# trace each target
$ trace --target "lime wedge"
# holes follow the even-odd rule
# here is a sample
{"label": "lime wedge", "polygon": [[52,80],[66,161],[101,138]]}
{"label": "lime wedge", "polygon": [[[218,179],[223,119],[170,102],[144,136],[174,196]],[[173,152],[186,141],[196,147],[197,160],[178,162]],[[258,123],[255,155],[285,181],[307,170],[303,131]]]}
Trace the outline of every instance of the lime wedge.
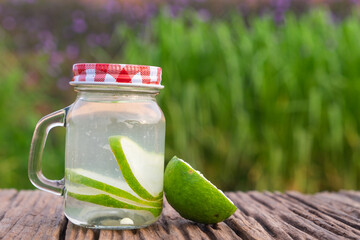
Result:
{"label": "lime wedge", "polygon": [[65,170],[67,178],[73,183],[81,184],[89,187],[104,191],[105,192],[137,203],[142,204],[146,206],[161,207],[162,205],[162,201],[155,201],[157,202],[143,200],[136,197],[127,191],[131,190],[126,184],[122,184],[126,186],[119,186],[123,189],[113,186],[115,185],[119,185],[119,181],[106,177],[100,175],[92,172],[81,169],[67,169]]}
{"label": "lime wedge", "polygon": [[160,215],[162,210],[161,206],[156,208],[150,207],[143,207],[134,205],[120,201],[106,194],[101,194],[91,195],[75,193],[68,190],[67,195],[74,198],[78,200],[92,203],[108,207],[116,208],[120,208],[136,210],[143,210],[148,211],[151,213],[156,217]]}
{"label": "lime wedge", "polygon": [[222,191],[218,189],[199,172],[195,170],[186,162],[174,156],[170,161],[165,169],[164,182],[164,190],[166,198],[172,207],[183,217],[196,222],[209,224],[221,222],[232,215],[237,209],[230,199],[226,197]]}
{"label": "lime wedge", "polygon": [[123,136],[111,136],[109,139],[110,146],[125,180],[133,191],[139,196],[144,199],[151,201],[162,199],[163,195],[162,189],[163,187],[163,169],[164,161],[162,155],[146,151],[136,143],[127,137]]}

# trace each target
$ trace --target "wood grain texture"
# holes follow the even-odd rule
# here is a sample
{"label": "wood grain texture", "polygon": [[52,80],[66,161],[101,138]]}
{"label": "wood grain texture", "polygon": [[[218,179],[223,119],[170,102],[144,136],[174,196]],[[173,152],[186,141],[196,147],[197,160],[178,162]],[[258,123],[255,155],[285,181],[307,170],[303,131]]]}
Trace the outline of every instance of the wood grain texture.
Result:
{"label": "wood grain texture", "polygon": [[64,230],[66,227],[68,221],[63,215],[63,199],[44,192],[38,191],[23,191],[17,192],[14,190],[0,190],[0,239],[60,239],[64,238]]}
{"label": "wood grain texture", "polygon": [[164,201],[164,208],[162,217],[154,224],[144,229],[115,231],[109,230],[95,230],[83,228],[75,225],[68,221],[63,213],[63,199],[48,193],[37,191],[19,191],[11,190],[0,190],[0,239],[66,239],[70,240],[77,239],[103,240],[112,239],[177,239],[181,240],[188,239],[296,239],[360,239],[360,191],[342,191],[335,193],[323,192],[312,195],[306,195],[295,192],[287,192],[283,193],[275,192],[232,192],[226,193],[238,208],[234,215],[223,222],[212,225],[199,224],[183,218]]}

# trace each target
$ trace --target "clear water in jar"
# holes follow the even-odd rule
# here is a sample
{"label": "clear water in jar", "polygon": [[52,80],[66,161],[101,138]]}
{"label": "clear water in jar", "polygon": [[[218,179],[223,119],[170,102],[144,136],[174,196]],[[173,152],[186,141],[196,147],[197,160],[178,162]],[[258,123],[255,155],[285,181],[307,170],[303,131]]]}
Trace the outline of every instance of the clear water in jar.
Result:
{"label": "clear water in jar", "polygon": [[[151,170],[150,174],[156,184],[146,186],[149,192],[162,192],[164,164],[164,141],[165,127],[163,114],[155,101],[138,99],[135,95],[134,99],[118,99],[114,101],[99,101],[89,100],[85,97],[77,100],[70,111],[67,118],[66,153],[66,170],[71,170],[79,172],[88,177],[126,191],[136,197],[141,199],[129,186],[125,180],[109,144],[108,137],[116,135],[126,136],[137,144],[145,151],[156,154],[161,156],[162,160],[159,165]],[[71,181],[71,175],[65,174],[65,189],[65,213],[69,220],[78,225],[95,228],[126,229],[144,227],[156,221],[160,215],[147,210],[131,209],[105,206],[85,200],[80,200],[71,196],[70,192],[82,195],[106,195],[116,199],[117,197],[101,190],[80,184]],[[128,203],[141,207],[141,204],[128,201]]]}

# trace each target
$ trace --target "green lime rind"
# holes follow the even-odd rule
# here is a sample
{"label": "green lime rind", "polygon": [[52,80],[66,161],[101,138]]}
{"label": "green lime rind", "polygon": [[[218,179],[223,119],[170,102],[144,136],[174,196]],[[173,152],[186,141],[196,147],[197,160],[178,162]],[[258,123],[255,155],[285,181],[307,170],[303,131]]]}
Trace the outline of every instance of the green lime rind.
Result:
{"label": "green lime rind", "polygon": [[159,207],[154,208],[152,207],[143,207],[137,206],[117,200],[108,195],[104,194],[89,195],[73,193],[68,191],[67,195],[76,199],[82,201],[93,203],[98,205],[107,206],[105,207],[119,208],[137,210],[143,210],[148,211],[154,215],[154,217],[160,216],[162,209],[163,208]]}
{"label": "green lime rind", "polygon": [[235,205],[218,189],[211,183],[201,175],[188,164],[175,156],[170,161],[166,167],[164,178],[164,190],[166,198],[172,207],[183,217],[196,222],[208,224],[217,223],[223,221],[232,215],[237,209]]}
{"label": "green lime rind", "polygon": [[109,193],[122,198],[130,200],[134,202],[148,206],[157,207],[161,207],[162,205],[162,199],[155,201],[150,202],[145,200],[140,199],[131,194],[126,191],[107,184],[93,179],[80,174],[73,171],[69,169],[66,169],[67,176],[69,176],[72,183],[82,184],[83,185],[103,191],[107,193]]}
{"label": "green lime rind", "polygon": [[123,136],[112,136],[110,137],[109,138],[109,144],[119,166],[125,180],[128,184],[131,189],[139,196],[144,199],[151,201],[155,201],[163,198],[163,192],[159,193],[156,197],[151,194],[142,186],[134,175],[126,158],[123,150],[121,144],[121,137]]}

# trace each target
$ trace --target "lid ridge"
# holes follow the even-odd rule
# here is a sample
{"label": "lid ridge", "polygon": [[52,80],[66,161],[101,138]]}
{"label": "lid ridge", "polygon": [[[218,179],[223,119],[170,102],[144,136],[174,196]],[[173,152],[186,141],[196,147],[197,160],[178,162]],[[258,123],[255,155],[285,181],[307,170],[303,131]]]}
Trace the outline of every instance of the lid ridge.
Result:
{"label": "lid ridge", "polygon": [[162,73],[162,69],[160,67],[143,65],[121,64],[99,63],[78,63],[73,65],[73,77],[71,82],[70,80],[70,85],[113,85],[136,86],[158,88],[164,88],[161,84]]}

